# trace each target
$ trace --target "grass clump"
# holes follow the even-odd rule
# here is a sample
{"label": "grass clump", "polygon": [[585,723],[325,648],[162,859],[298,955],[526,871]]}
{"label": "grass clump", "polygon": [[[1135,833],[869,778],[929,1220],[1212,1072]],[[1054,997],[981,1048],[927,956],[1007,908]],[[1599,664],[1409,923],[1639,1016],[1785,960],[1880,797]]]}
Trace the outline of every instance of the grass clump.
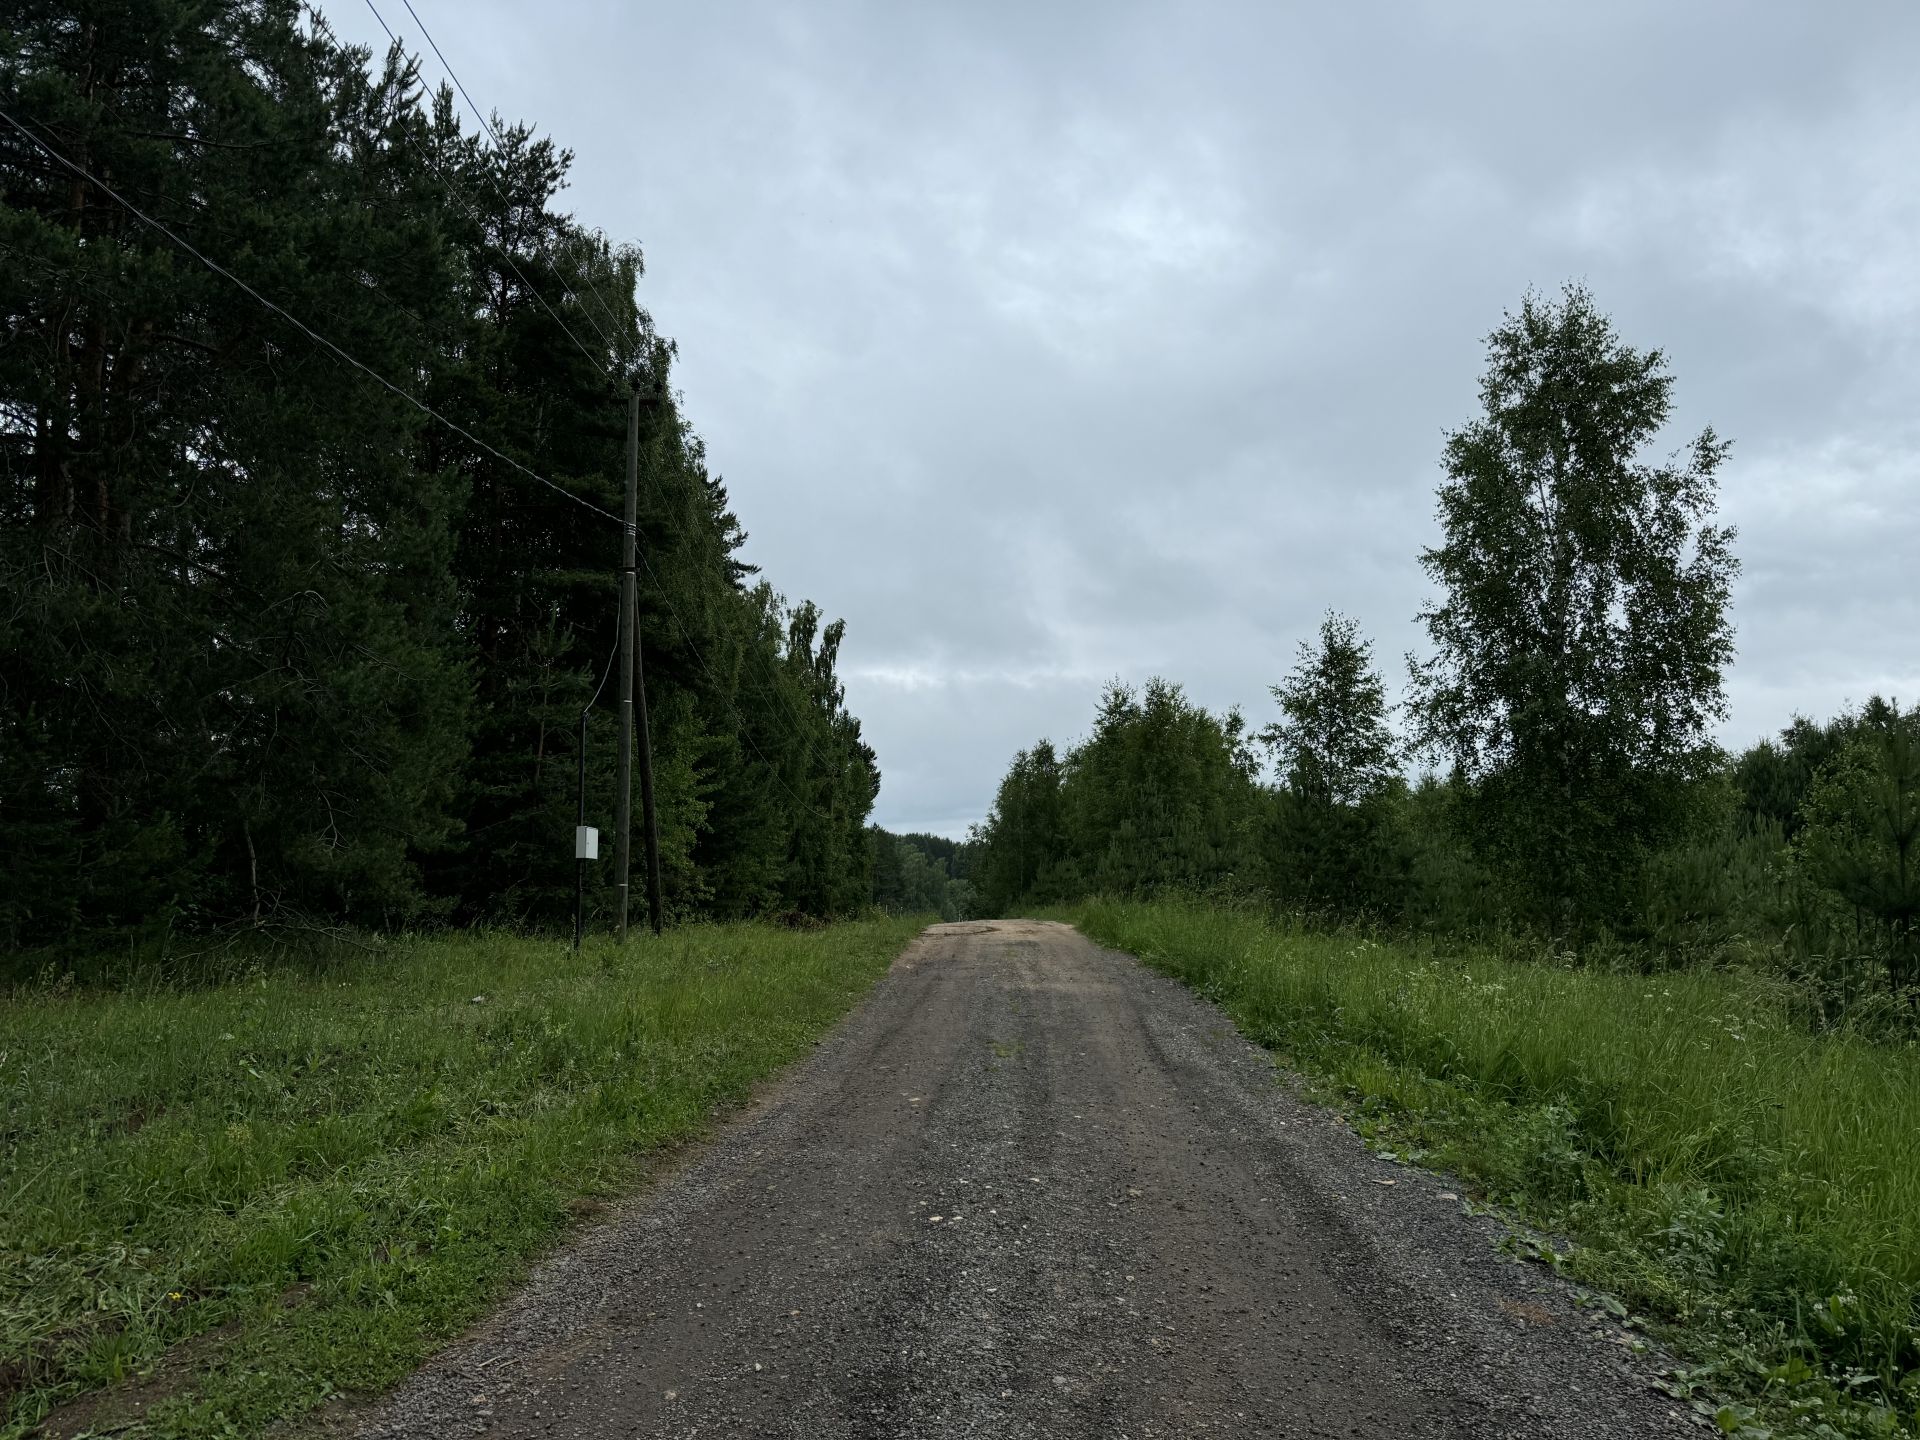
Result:
{"label": "grass clump", "polygon": [[1674,1382],[1730,1433],[1920,1435],[1920,1046],[1808,1033],[1780,988],[1746,974],[1704,971],[1634,976],[1293,929],[1264,915],[1185,902],[1094,902],[1070,915],[1094,939],[1132,952],[1222,1005],[1247,1034],[1354,1102],[1361,1129],[1461,1174],[1533,1222],[1568,1234],[1578,1247],[1566,1264],[1580,1280],[1613,1291],[1696,1363]]}
{"label": "grass clump", "polygon": [[921,922],[890,918],[801,933],[751,925],[699,927],[573,955],[564,944],[484,932],[420,940],[325,965],[265,965],[202,988],[88,992],[58,986],[8,994],[0,1016],[0,1438],[24,1435],[56,1405],[160,1368],[169,1381],[128,1435],[248,1435],[337,1395],[390,1385],[498,1297],[591,1198],[633,1183],[637,1153],[698,1133],[715,1110],[806,1049],[883,971]]}

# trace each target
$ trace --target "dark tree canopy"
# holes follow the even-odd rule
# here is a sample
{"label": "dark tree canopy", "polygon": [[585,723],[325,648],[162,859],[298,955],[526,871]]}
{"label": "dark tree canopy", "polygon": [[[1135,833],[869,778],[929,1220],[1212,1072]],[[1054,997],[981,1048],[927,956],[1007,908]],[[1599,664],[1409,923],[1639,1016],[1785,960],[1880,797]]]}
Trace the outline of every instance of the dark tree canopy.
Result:
{"label": "dark tree canopy", "polygon": [[1244,869],[1250,857],[1255,762],[1238,713],[1216,716],[1191,702],[1177,685],[1156,678],[1138,691],[1116,683],[1103,696],[1091,735],[1059,759],[1048,741],[1017,755],[985,823],[976,829],[974,872],[980,913],[997,915],[1023,902],[1043,902],[1091,892],[1134,894],[1175,887],[1197,888],[1227,882]]}
{"label": "dark tree canopy", "polygon": [[[577,720],[603,675],[612,641],[619,525],[546,488],[337,358],[50,156],[40,143],[113,187],[220,265],[489,445],[597,506],[619,512],[628,389],[649,395],[641,441],[640,586],[669,906],[679,914],[836,913],[866,904],[875,765],[835,675],[844,630],[807,604],[792,609],[738,557],[744,534],[672,392],[672,352],[634,298],[642,257],[584,227],[558,206],[571,157],[524,126],[502,125],[500,146],[460,129],[449,94],[429,95],[398,50],[373,65],[293,0],[152,0],[79,6],[22,0],[5,19],[0,101],[28,130],[0,129],[0,852],[18,858],[0,904],[0,944],[32,945],[109,930],[306,916],[390,927],[445,916],[558,923],[569,909]],[[589,728],[590,822],[610,823],[611,695]]]}

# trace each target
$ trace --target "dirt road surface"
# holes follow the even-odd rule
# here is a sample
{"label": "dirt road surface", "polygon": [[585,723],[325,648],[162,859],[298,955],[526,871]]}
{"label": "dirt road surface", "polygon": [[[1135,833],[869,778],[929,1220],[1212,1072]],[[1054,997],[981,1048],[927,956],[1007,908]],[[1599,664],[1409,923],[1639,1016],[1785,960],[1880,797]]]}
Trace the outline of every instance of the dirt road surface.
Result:
{"label": "dirt road surface", "polygon": [[1701,1433],[1675,1413],[1618,1331],[1544,1268],[1503,1259],[1495,1221],[1467,1216],[1445,1180],[1378,1159],[1328,1112],[1308,1104],[1216,1008],[1062,925],[998,921],[933,927],[829,1039],[684,1166],[546,1265],[519,1297],[360,1422],[364,1437],[1102,1437],[1645,1437]]}

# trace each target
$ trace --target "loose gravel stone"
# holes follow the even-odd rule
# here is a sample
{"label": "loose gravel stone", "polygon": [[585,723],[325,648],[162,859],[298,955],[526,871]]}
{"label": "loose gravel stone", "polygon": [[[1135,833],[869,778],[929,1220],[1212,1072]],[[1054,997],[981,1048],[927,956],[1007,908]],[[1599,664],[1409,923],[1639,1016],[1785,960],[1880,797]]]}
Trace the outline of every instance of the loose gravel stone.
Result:
{"label": "loose gravel stone", "polygon": [[1653,1376],[1549,1271],[1498,1256],[1499,1222],[1463,1212],[1446,1177],[1382,1164],[1345,1126],[1304,1101],[1268,1055],[1241,1039],[1223,1014],[1175,983],[1056,924],[999,922],[933,926],[829,1039],[693,1159],[545,1265],[515,1301],[360,1419],[364,1437],[966,1437],[1358,1436],[1613,1439],[1699,1434],[1648,1386]]}

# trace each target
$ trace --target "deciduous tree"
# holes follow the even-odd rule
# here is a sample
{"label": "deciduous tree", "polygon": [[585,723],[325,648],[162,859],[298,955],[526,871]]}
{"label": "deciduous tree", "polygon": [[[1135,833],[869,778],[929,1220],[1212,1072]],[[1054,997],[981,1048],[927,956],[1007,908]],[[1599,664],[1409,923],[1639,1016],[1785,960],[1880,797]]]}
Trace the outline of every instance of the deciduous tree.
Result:
{"label": "deciduous tree", "polygon": [[1619,902],[1622,885],[1649,851],[1685,830],[1691,785],[1714,764],[1707,726],[1725,713],[1721,673],[1734,651],[1727,603],[1735,566],[1732,529],[1714,523],[1717,477],[1729,448],[1710,428],[1659,464],[1641,458],[1672,417],[1673,382],[1663,353],[1628,347],[1582,287],[1570,285],[1556,301],[1530,295],[1488,338],[1481,415],[1447,438],[1438,507],[1443,540],[1421,559],[1440,596],[1421,613],[1434,653],[1412,663],[1418,739],[1473,782],[1472,838],[1532,893],[1543,919],[1556,926],[1604,919]]}

